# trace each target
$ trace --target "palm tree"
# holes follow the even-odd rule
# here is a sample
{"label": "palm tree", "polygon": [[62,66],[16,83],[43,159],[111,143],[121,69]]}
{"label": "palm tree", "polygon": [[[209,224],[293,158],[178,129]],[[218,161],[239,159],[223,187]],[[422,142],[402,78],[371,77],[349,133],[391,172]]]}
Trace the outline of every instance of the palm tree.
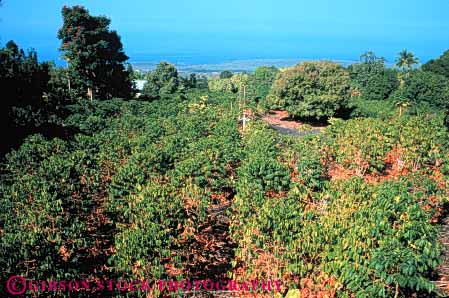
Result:
{"label": "palm tree", "polygon": [[371,51],[367,51],[360,56],[360,60],[365,63],[374,63],[377,59],[376,55]]}
{"label": "palm tree", "polygon": [[404,71],[407,68],[409,72],[412,69],[413,65],[418,64],[419,62],[418,58],[411,52],[410,52],[405,49],[399,53],[399,55],[396,60],[396,66],[400,68]]}

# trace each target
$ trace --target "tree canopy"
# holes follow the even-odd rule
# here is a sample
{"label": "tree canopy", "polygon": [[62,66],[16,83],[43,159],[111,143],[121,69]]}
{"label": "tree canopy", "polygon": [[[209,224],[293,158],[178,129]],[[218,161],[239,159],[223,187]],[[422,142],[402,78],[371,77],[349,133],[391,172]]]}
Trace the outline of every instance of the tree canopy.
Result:
{"label": "tree canopy", "polygon": [[412,103],[426,102],[434,106],[439,107],[444,107],[449,105],[449,82],[446,77],[431,72],[418,70],[413,72],[410,76],[405,82],[403,93],[408,100]]}
{"label": "tree canopy", "polygon": [[402,69],[402,70],[406,70],[410,71],[414,65],[419,63],[419,59],[411,52],[410,52],[405,49],[399,53],[397,58],[396,61],[396,66]]}
{"label": "tree canopy", "polygon": [[69,7],[65,6],[62,10],[63,24],[58,33],[58,37],[62,43],[60,50],[64,53],[64,58],[69,65],[71,83],[74,89],[78,90],[79,96],[85,97],[87,93],[90,98],[108,99],[115,97],[129,97],[132,93],[132,89],[131,74],[128,73],[123,63],[129,59],[124,52],[120,38],[116,31],[109,30],[110,21],[107,17],[101,16],[91,16],[86,8],[79,6]]}
{"label": "tree canopy", "polygon": [[291,116],[302,118],[310,118],[320,120],[334,116],[346,108],[351,94],[350,79],[349,73],[340,65],[329,61],[321,61],[317,62],[303,62],[293,67],[281,71],[276,78],[269,96],[268,101],[272,108],[285,108]]}
{"label": "tree canopy", "polygon": [[435,73],[441,75],[446,76],[444,77],[449,78],[449,50],[447,50],[437,59],[433,59],[424,64],[422,67],[423,70]]}
{"label": "tree canopy", "polygon": [[1,115],[3,123],[12,121],[11,114],[13,110],[18,111],[17,109],[34,109],[43,104],[43,97],[50,79],[49,71],[50,67],[48,63],[39,63],[36,51],[32,50],[27,53],[22,49],[19,49],[18,45],[13,41],[9,41],[4,48],[0,48],[0,88],[3,94],[1,104]]}
{"label": "tree canopy", "polygon": [[151,99],[156,99],[162,96],[172,94],[179,90],[180,84],[180,79],[178,75],[178,72],[174,65],[168,63],[168,62],[163,61],[159,63],[154,71],[148,72],[147,77],[147,82],[144,86],[143,93],[144,97]]}
{"label": "tree canopy", "polygon": [[233,74],[232,72],[228,70],[225,70],[221,72],[219,76],[220,78],[221,79],[225,79],[230,78],[234,75]]}
{"label": "tree canopy", "polygon": [[388,98],[392,92],[398,88],[399,84],[396,71],[385,67],[383,58],[377,58],[373,52],[367,52],[361,56],[361,63],[352,64],[347,68],[351,77],[352,84],[361,94],[362,98],[373,100],[383,100]]}
{"label": "tree canopy", "polygon": [[272,85],[276,78],[276,76],[279,71],[276,67],[268,67],[264,66],[262,67],[258,67],[254,72],[251,78],[251,86],[253,90],[253,96],[256,101],[264,100],[269,93]]}

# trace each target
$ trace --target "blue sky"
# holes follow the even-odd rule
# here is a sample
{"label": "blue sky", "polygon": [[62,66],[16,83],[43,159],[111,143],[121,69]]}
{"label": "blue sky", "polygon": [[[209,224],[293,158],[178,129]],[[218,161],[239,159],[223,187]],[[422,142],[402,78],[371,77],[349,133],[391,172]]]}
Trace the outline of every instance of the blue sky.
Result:
{"label": "blue sky", "polygon": [[136,0],[132,1],[100,0],[81,1],[39,0],[4,0],[0,10],[0,41],[2,45],[12,38],[23,48],[36,48],[41,59],[57,59],[59,43],[56,36],[61,23],[61,8],[65,5],[83,4],[95,15],[101,14],[112,18],[111,28],[117,30],[121,36],[126,52],[133,62],[157,58],[194,60],[197,64],[229,59],[267,58],[357,59],[362,51],[371,50],[393,62],[397,52],[405,48],[415,53],[422,62],[439,55],[449,47],[449,0],[379,0],[375,1],[359,0],[228,0],[224,1],[202,0]]}

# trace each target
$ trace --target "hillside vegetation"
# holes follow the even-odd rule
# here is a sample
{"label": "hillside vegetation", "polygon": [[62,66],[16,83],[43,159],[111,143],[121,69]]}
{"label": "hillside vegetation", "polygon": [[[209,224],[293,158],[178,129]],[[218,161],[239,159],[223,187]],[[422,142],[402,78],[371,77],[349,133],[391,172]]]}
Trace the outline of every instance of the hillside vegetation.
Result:
{"label": "hillside vegetation", "polygon": [[[90,16],[85,8],[78,6],[62,10],[64,25],[59,31],[61,50],[70,61],[66,69],[38,62],[36,52],[25,53],[12,41],[0,50],[0,84],[9,97],[2,104],[4,127],[17,135],[17,139],[5,143],[0,176],[0,280],[5,281],[12,276],[22,276],[31,280],[165,280],[200,279],[248,281],[255,280],[282,280],[281,293],[252,293],[256,297],[436,297],[445,293],[434,284],[443,261],[442,251],[448,245],[438,240],[442,219],[446,218],[449,193],[449,90],[447,53],[419,68],[413,53],[404,50],[399,54],[396,68],[386,68],[383,59],[370,52],[363,54],[360,62],[346,68],[331,61],[302,62],[290,68],[260,67],[253,73],[234,74],[227,70],[214,79],[181,76],[174,65],[162,61],[155,70],[142,75],[147,81],[139,97],[132,85],[134,71],[124,64],[127,58],[117,33],[108,29],[109,18]],[[27,294],[38,297],[168,297],[170,293],[153,288],[146,291],[133,291],[127,287],[103,292],[54,290]],[[280,134],[261,118],[276,108],[291,121],[302,121],[301,138]],[[0,282],[0,296],[9,296],[5,283]],[[321,128],[315,135],[306,133],[317,122]]]}
{"label": "hillside vegetation", "polygon": [[[322,135],[300,139],[285,137],[274,132],[261,122],[255,121],[242,133],[235,120],[238,112],[233,97],[190,93],[188,101],[164,100],[145,102],[114,100],[74,106],[77,110],[66,122],[82,131],[66,142],[59,139],[47,140],[38,135],[29,137],[19,150],[8,153],[2,181],[1,223],[1,253],[2,280],[13,274],[36,278],[99,278],[119,276],[123,278],[176,278],[202,275],[189,263],[195,253],[194,242],[207,222],[210,209],[226,200],[231,204],[228,215],[231,220],[230,238],[237,246],[229,270],[235,279],[263,278],[285,280],[287,288],[299,287],[302,292],[323,292],[340,297],[393,297],[397,291],[404,298],[414,292],[430,292],[434,287],[428,276],[439,263],[439,249],[436,225],[448,196],[447,176],[449,172],[448,137],[439,118],[403,117],[385,121],[366,119],[333,122]],[[215,272],[225,278],[227,271],[219,270]],[[211,259],[209,266],[223,266]]]}

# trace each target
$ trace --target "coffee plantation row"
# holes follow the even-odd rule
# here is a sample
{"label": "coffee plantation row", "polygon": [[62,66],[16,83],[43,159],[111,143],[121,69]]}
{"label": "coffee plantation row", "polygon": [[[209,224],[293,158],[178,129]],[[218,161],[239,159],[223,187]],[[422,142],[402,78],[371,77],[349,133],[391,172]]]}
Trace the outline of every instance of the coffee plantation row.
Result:
{"label": "coffee plantation row", "polygon": [[[227,255],[228,269],[209,263],[210,278],[228,278],[236,280],[282,280],[284,292],[301,293],[301,297],[409,297],[416,295],[432,296],[435,288],[430,279],[440,260],[440,245],[438,241],[438,223],[448,196],[449,152],[449,137],[441,118],[428,116],[398,116],[386,121],[375,119],[331,120],[329,126],[320,135],[297,138],[280,135],[256,118],[244,130],[238,125],[239,106],[235,95],[196,91],[187,94],[187,100],[173,96],[149,102],[119,100],[83,102],[71,107],[72,113],[63,124],[79,132],[67,140],[29,136],[19,149],[8,154],[2,174],[0,206],[0,280],[16,275],[36,280],[109,279],[164,279],[203,278],[207,272],[197,270],[194,263],[197,252],[193,247],[209,223],[214,209],[225,206],[225,215],[230,220],[228,232],[232,254]],[[32,293],[44,297],[90,297],[106,293],[75,292]],[[156,292],[127,292],[126,297],[156,297],[168,294]],[[125,293],[108,293],[122,298]],[[2,294],[7,292],[2,283]]]}

